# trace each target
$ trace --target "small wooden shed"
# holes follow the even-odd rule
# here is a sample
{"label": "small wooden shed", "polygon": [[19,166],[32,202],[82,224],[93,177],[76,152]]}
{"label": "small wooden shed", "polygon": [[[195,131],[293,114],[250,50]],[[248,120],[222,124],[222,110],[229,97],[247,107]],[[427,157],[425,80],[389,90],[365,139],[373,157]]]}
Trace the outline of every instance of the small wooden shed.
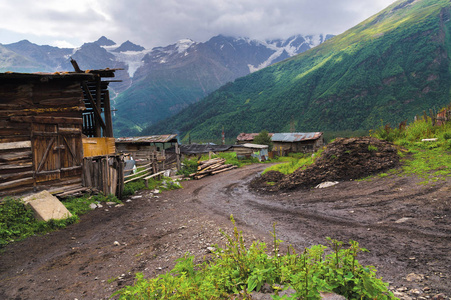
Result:
{"label": "small wooden shed", "polygon": [[273,143],[273,152],[278,152],[283,153],[282,155],[292,152],[303,153],[307,153],[316,151],[324,145],[324,140],[322,132],[315,132],[301,133],[275,133],[271,139]]}
{"label": "small wooden shed", "polygon": [[[169,167],[172,163],[176,163],[178,170],[180,167],[180,152],[177,138],[177,134],[168,134],[166,135],[138,136],[139,137],[126,137],[116,138],[116,148],[117,152],[130,154],[136,162],[137,165],[155,164],[156,162],[160,165],[155,169],[163,170]],[[165,150],[172,147],[176,150],[167,154]]]}
{"label": "small wooden shed", "polygon": [[20,73],[0,73],[0,196],[11,195],[35,189],[47,188],[51,185],[58,185],[81,184],[81,180],[83,153],[82,146],[83,112],[86,108],[81,83],[95,79],[95,74],[79,73],[30,74]]}

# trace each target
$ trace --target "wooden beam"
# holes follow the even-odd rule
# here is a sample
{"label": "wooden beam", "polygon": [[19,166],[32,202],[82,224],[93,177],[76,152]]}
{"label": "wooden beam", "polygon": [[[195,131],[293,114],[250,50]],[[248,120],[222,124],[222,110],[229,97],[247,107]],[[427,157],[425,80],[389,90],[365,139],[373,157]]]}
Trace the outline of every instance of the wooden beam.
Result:
{"label": "wooden beam", "polygon": [[0,150],[19,149],[27,148],[31,148],[31,141],[25,141],[21,142],[14,142],[0,143]]}
{"label": "wooden beam", "polygon": [[[98,111],[101,112],[102,107],[101,106],[101,78],[99,77],[97,77],[95,81],[96,83],[96,106]],[[102,137],[101,126],[99,122],[96,122],[95,127],[95,135],[98,137]],[[104,131],[104,135],[105,133],[106,127],[107,126],[103,127]]]}
{"label": "wooden beam", "polygon": [[106,128],[106,126],[101,116],[101,112],[99,111],[91,93],[90,92],[86,82],[83,82],[82,85],[85,92],[89,101],[92,106],[94,113],[94,114],[96,121],[98,121],[101,127],[105,130]]}
{"label": "wooden beam", "polygon": [[68,117],[66,118],[62,117],[42,116],[13,116],[9,118],[13,122],[37,123],[48,124],[83,124],[83,120],[80,116],[80,118],[72,118]]}
{"label": "wooden beam", "polygon": [[104,96],[104,112],[106,127],[104,134],[105,137],[114,137],[113,134],[113,126],[111,112],[110,99],[109,92],[110,91],[106,90]]}

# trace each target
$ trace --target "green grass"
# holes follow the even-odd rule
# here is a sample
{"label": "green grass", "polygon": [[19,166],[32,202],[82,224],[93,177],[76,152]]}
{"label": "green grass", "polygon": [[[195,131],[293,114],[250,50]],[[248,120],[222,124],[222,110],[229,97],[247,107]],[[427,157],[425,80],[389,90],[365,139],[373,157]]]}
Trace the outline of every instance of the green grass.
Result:
{"label": "green grass", "polygon": [[320,156],[323,151],[322,149],[312,155],[313,154],[307,153],[309,154],[297,153],[291,153],[286,157],[280,157],[275,161],[280,161],[284,163],[274,165],[265,169],[262,174],[263,174],[269,171],[276,171],[280,172],[284,174],[290,174],[300,168],[304,169],[313,164],[316,158]]}
{"label": "green grass", "polygon": [[[392,128],[389,126],[382,126],[371,132],[372,136],[390,141],[406,149],[406,151],[399,153],[402,158],[402,168],[398,175],[415,175],[424,179],[423,184],[444,179],[451,176],[451,123],[441,126],[433,126],[430,118],[422,118],[404,128]],[[421,139],[432,139],[435,138],[438,140],[434,141],[428,141],[422,142]]]}
{"label": "green grass", "polygon": [[114,195],[105,196],[100,194],[93,196],[87,195],[80,198],[71,198],[61,201],[71,213],[73,216],[62,220],[54,220],[52,219],[47,222],[36,220],[31,209],[27,209],[21,199],[6,198],[0,206],[0,247],[17,240],[20,240],[33,235],[42,234],[55,230],[61,229],[71,224],[78,222],[79,216],[91,210],[90,203],[111,202],[121,203]]}
{"label": "green grass", "polygon": [[278,291],[292,287],[296,291],[292,298],[301,299],[321,299],[320,292],[327,291],[334,292],[344,296],[348,299],[396,299],[388,289],[388,285],[376,276],[376,269],[372,266],[361,266],[357,259],[358,253],[368,251],[352,240],[347,244],[330,238],[326,239],[328,246],[318,245],[307,248],[301,253],[297,253],[292,246],[286,255],[279,254],[281,240],[277,239],[274,226],[272,234],[274,239],[274,250],[268,254],[266,243],[254,242],[249,247],[245,247],[243,233],[237,230],[233,217],[230,217],[234,225],[233,235],[228,235],[221,231],[228,243],[224,249],[216,244],[214,254],[209,261],[194,264],[194,256],[188,254],[177,260],[177,264],[172,270],[155,278],[147,279],[140,273],[136,274],[135,285],[127,286],[113,294],[121,299],[248,299],[251,292],[260,290],[264,284],[269,284],[277,291],[272,299],[288,299],[278,296]]}

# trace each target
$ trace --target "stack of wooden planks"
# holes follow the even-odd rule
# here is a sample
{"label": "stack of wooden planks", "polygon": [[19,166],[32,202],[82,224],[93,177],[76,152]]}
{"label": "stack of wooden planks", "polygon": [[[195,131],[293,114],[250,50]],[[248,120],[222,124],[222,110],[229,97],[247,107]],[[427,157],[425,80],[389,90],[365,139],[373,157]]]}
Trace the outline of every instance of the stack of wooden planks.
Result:
{"label": "stack of wooden planks", "polygon": [[225,159],[219,158],[214,158],[216,159],[212,159],[198,162],[198,171],[189,175],[191,177],[195,179],[200,179],[209,175],[213,175],[230,170],[236,168],[237,168],[237,166],[230,164],[225,164]]}

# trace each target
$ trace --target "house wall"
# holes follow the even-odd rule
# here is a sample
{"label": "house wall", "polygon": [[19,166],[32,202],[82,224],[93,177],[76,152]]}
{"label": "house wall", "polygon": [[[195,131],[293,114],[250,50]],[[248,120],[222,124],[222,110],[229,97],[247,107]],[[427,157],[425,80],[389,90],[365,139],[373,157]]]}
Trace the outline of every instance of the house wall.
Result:
{"label": "house wall", "polygon": [[296,142],[273,142],[273,151],[278,152],[283,151],[284,155],[291,152],[300,153],[305,153],[314,152],[324,145],[324,141],[323,137],[318,138],[320,139],[315,140],[311,140]]}
{"label": "house wall", "polygon": [[30,79],[18,78],[7,79],[4,75],[0,80],[0,196],[14,196],[28,191],[46,189],[53,186],[73,184],[81,184],[82,144],[82,112],[84,108],[83,97],[79,79],[67,77],[56,79],[44,77],[34,77]]}

